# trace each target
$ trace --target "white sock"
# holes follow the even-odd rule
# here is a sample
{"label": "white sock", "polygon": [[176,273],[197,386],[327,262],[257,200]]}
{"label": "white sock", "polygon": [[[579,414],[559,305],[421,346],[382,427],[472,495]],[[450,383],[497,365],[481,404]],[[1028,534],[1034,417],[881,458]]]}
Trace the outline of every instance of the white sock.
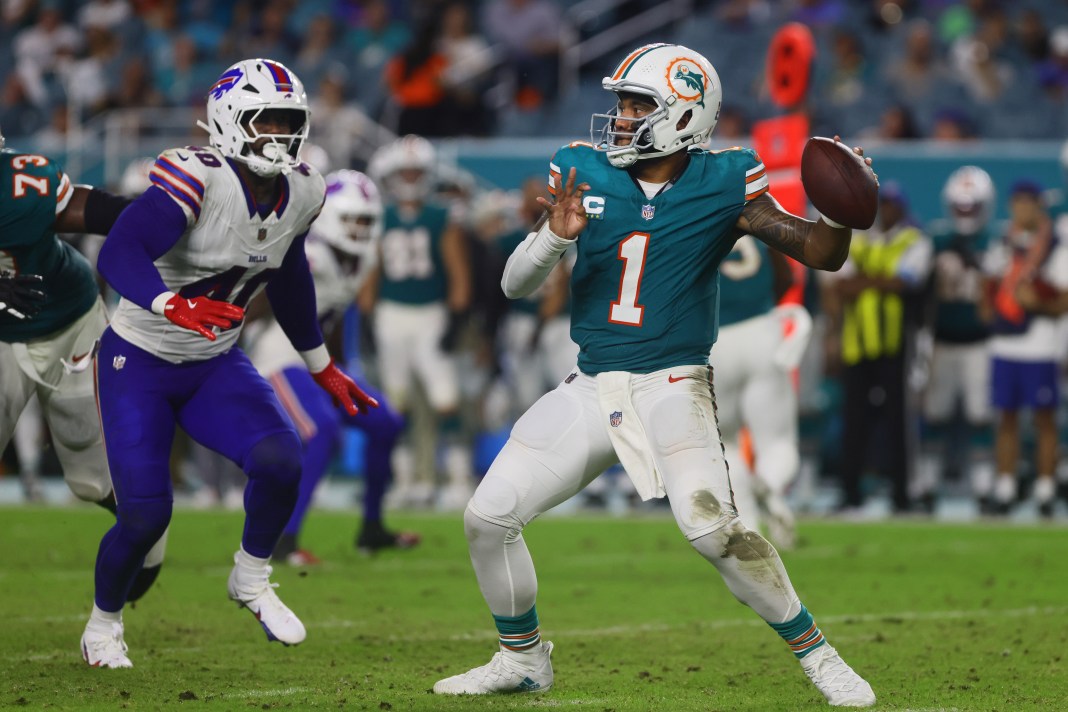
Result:
{"label": "white sock", "polygon": [[1053,501],[1056,491],[1055,483],[1053,477],[1049,475],[1040,475],[1036,480],[1034,490],[1034,495],[1035,499],[1038,503],[1043,504]]}
{"label": "white sock", "polygon": [[269,566],[270,558],[264,558],[256,557],[246,552],[243,547],[239,547],[239,550],[235,553],[234,560],[240,571],[247,571],[251,573],[257,573],[261,572]]}
{"label": "white sock", "polygon": [[1014,475],[1003,473],[999,475],[995,484],[994,492],[995,500],[1000,503],[1011,503],[1016,499],[1017,493],[1017,483]]}
{"label": "white sock", "polygon": [[122,623],[122,611],[110,612],[99,609],[94,603],[91,615],[90,621],[109,624],[112,623]]}

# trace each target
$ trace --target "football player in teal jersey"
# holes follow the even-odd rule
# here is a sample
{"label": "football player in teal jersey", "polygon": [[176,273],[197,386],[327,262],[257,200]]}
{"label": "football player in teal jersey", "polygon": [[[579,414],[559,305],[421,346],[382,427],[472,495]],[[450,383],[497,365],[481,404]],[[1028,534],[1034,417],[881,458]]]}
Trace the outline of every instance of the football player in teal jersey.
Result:
{"label": "football player in teal jersey", "polygon": [[[938,487],[946,470],[954,463],[960,463],[961,473],[970,479],[973,492],[983,513],[992,513],[991,491],[994,481],[992,411],[990,400],[990,326],[980,315],[984,255],[992,240],[990,226],[993,216],[996,196],[993,181],[985,170],[976,166],[962,166],[949,175],[942,194],[947,219],[933,225],[933,345],[923,401],[924,428],[921,456],[917,469],[914,499],[929,511],[933,510]],[[953,436],[958,404],[962,412],[957,431],[960,443],[954,448]]]}
{"label": "football player in teal jersey", "polygon": [[793,548],[796,536],[793,514],[785,498],[785,491],[796,476],[800,465],[797,393],[790,374],[798,367],[811,333],[811,318],[802,305],[794,304],[776,305],[793,282],[792,268],[782,254],[749,235],[743,235],[720,266],[719,336],[709,358],[715,377],[718,419],[739,517],[749,530],[758,531],[764,522],[770,539],[779,548]]}
{"label": "football player in teal jersey", "polygon": [[755,152],[738,148],[714,153],[700,149],[717,122],[723,93],[715,70],[704,57],[685,46],[658,44],[636,48],[602,84],[617,100],[610,113],[594,116],[593,145],[576,143],[558,150],[550,165],[550,190],[556,201],[541,200],[549,215],[510,256],[501,285],[513,299],[535,289],[570,244],[578,253],[572,277],[572,336],[580,348],[577,368],[522,416],[468,505],[464,520],[473,567],[499,632],[500,650],[489,663],[435,683],[435,694],[481,694],[545,690],[553,685],[552,644],[541,639],[536,608],[537,578],[521,531],[534,518],[569,498],[609,466],[621,461],[642,499],[667,496],[678,525],[693,547],[719,571],[730,591],[784,638],[812,681],[832,705],[868,706],[876,702],[871,687],[840,658],[800,601],[773,546],[738,520],[718,429],[708,356],[716,335],[717,268],[740,234],[750,234],[808,266],[831,271],[841,267],[848,254],[851,231],[825,218],[812,222],[785,212],[769,194],[764,166]]}
{"label": "football player in teal jersey", "polygon": [[[89,261],[55,233],[81,233],[106,234],[129,201],[98,189],[72,184],[68,176],[48,157],[6,149],[0,133],[0,453],[6,447],[29,400],[36,393],[69,489],[80,499],[97,503],[113,512],[116,507],[94,393],[93,363],[97,341],[107,324],[107,313]],[[132,602],[141,597],[157,576],[164,556],[165,534],[151,551],[129,595]]]}
{"label": "football player in teal jersey", "polygon": [[379,374],[384,392],[399,412],[406,413],[411,408],[413,381],[419,381],[436,416],[443,446],[444,469],[448,480],[438,497],[430,483],[416,481],[413,449],[407,433],[394,450],[394,490],[390,497],[396,504],[425,506],[435,500],[443,509],[462,510],[474,486],[470,445],[464,442],[459,410],[461,394],[455,354],[460,327],[471,305],[472,285],[465,236],[446,206],[430,201],[437,153],[427,140],[410,134],[382,148],[373,156],[369,169],[387,199],[378,267],[363,293],[363,310],[374,300],[374,342],[377,349]]}

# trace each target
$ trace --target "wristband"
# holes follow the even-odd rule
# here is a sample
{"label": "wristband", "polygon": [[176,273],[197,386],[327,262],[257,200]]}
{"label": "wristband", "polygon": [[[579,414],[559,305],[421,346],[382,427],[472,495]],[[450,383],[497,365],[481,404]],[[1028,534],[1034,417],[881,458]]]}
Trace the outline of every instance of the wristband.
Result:
{"label": "wristband", "polygon": [[156,314],[164,316],[166,304],[177,295],[174,292],[168,291],[162,293],[155,297],[151,303],[151,311]]}
{"label": "wristband", "polygon": [[313,349],[298,352],[304,361],[310,373],[315,374],[320,372],[327,368],[330,364],[331,358],[325,344],[321,344]]}

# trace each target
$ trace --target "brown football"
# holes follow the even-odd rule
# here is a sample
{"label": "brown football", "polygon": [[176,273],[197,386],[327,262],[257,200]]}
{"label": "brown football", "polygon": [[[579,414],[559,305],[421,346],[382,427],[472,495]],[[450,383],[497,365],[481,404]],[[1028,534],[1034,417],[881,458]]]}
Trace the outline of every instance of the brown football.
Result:
{"label": "brown football", "polygon": [[805,193],[815,208],[822,214],[838,223],[856,229],[866,229],[871,227],[875,220],[878,204],[878,182],[870,167],[847,144],[823,137],[811,137],[804,147],[801,162],[801,178]]}

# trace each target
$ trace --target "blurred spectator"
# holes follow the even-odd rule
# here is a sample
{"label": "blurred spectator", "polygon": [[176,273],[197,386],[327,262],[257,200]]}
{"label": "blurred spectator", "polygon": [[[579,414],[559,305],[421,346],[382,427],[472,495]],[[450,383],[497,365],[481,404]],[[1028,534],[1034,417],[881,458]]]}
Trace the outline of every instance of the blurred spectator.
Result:
{"label": "blurred spectator", "polygon": [[829,75],[822,82],[826,98],[832,107],[848,107],[858,104],[864,96],[865,89],[870,83],[869,71],[858,37],[852,31],[835,31],[832,47],[832,63]]}
{"label": "blurred spectator", "polygon": [[1021,14],[1016,25],[1016,38],[1025,57],[1033,63],[1039,63],[1043,61],[1049,56],[1050,48],[1049,32],[1042,14],[1033,8],[1024,10]]}
{"label": "blurred spectator", "polygon": [[1014,79],[1014,71],[1010,63],[1000,58],[1007,37],[1008,27],[1005,15],[999,12],[991,15],[985,19],[974,36],[960,38],[952,45],[951,52],[952,64],[963,85],[972,99],[981,104],[989,104],[999,99]]}
{"label": "blurred spectator", "polygon": [[995,450],[998,473],[994,494],[996,511],[1006,515],[1018,499],[1017,472],[1021,447],[1019,412],[1029,408],[1035,433],[1035,484],[1033,494],[1042,516],[1052,516],[1056,488],[1054,478],[1057,454],[1057,434],[1055,416],[1059,395],[1057,360],[1061,351],[1057,321],[1044,302],[1068,290],[1068,248],[1054,240],[1051,218],[1042,203],[1042,187],[1033,181],[1021,180],[1013,185],[1010,195],[1010,222],[1001,242],[990,251],[985,266],[989,278],[982,305],[984,314],[991,322],[994,335],[991,342],[993,393],[993,405],[998,414]]}
{"label": "blurred spectator", "polygon": [[112,32],[105,28],[95,27],[86,31],[86,56],[71,63],[64,71],[67,101],[88,115],[99,112],[111,104],[111,97],[116,88],[116,81],[120,77],[123,64],[117,39]]}
{"label": "blurred spectator", "polygon": [[715,128],[715,139],[720,140],[748,139],[751,129],[751,125],[744,110],[735,105],[725,105],[721,110],[720,116]]}
{"label": "blurred spectator", "polygon": [[179,35],[173,41],[173,63],[158,73],[158,85],[161,89],[165,103],[172,106],[197,106],[203,102],[203,98],[218,75],[218,70],[198,61],[198,54],[195,42],[187,35]]}
{"label": "blurred spectator", "polygon": [[335,167],[340,168],[349,166],[353,157],[355,139],[371,133],[367,117],[348,101],[345,93],[346,85],[343,75],[338,72],[330,72],[323,77],[318,86],[317,90],[309,94],[311,110],[315,118],[313,139],[326,151]]}
{"label": "blurred spectator", "polygon": [[291,5],[285,0],[272,0],[260,11],[251,14],[254,20],[252,32],[241,41],[241,55],[251,57],[269,58],[290,66],[298,48],[298,41],[290,32],[287,22]]}
{"label": "blurred spectator", "polygon": [[559,9],[552,0],[491,0],[486,6],[485,23],[486,31],[492,41],[501,44],[510,69],[516,74],[516,101],[522,109],[532,109],[555,97],[558,82],[559,40],[562,27]]}
{"label": "blurred spectator", "polygon": [[1047,95],[1057,100],[1062,100],[1068,92],[1068,24],[1056,28],[1053,32],[1050,39],[1050,52],[1049,57],[1038,65],[1037,70],[1039,82]]}
{"label": "blurred spectator", "polygon": [[916,126],[911,112],[907,106],[899,104],[890,107],[883,112],[878,125],[861,131],[860,136],[865,139],[892,140],[911,140],[921,138]]}
{"label": "blurred spectator", "polygon": [[383,0],[368,0],[363,4],[362,25],[349,33],[346,42],[355,59],[354,71],[349,76],[350,87],[373,115],[377,113],[380,94],[376,93],[374,97],[361,85],[371,85],[374,78],[380,77],[387,62],[408,44],[410,36],[404,24],[392,18],[389,4]]}
{"label": "blurred spectator", "polygon": [[49,123],[34,134],[32,139],[35,150],[49,156],[64,155],[67,149],[67,141],[69,125],[69,111],[67,105],[59,104],[51,110]]}
{"label": "blurred spectator", "polygon": [[465,3],[453,2],[445,6],[440,23],[441,29],[437,47],[447,62],[442,81],[448,96],[448,135],[487,135],[492,127],[493,121],[484,97],[495,61],[493,53],[483,37],[475,32],[469,8]]}
{"label": "blurred spectator", "polygon": [[842,25],[847,18],[846,5],[840,0],[796,0],[796,6],[791,15],[790,19],[807,25],[814,28]]}
{"label": "blurred spectator", "polygon": [[935,114],[930,138],[934,140],[951,142],[968,140],[974,138],[975,134],[972,122],[968,115],[961,109],[950,108],[941,110]]}
{"label": "blurred spectator", "polygon": [[908,28],[904,55],[899,61],[885,56],[885,80],[894,91],[897,98],[911,106],[936,99],[941,88],[952,80],[952,74],[939,56],[931,28],[924,20],[912,21]]}
{"label": "blurred spectator", "polygon": [[98,29],[114,31],[128,19],[131,15],[130,7],[126,0],[92,0],[81,7],[78,16],[78,25],[85,29]]}
{"label": "blurred spectator", "polygon": [[917,314],[917,302],[931,270],[932,242],[909,218],[907,200],[900,186],[891,180],[882,184],[876,225],[868,232],[854,232],[848,261],[837,273],[821,273],[827,286],[825,303],[829,315],[838,322],[843,393],[840,473],[843,489],[841,507],[846,513],[860,508],[866,498],[861,482],[867,465],[882,472],[891,479],[893,511],[902,512],[910,510],[909,485],[914,456],[907,407],[909,359]]}
{"label": "blurred spectator", "polygon": [[311,19],[303,36],[303,43],[296,57],[292,68],[303,80],[306,86],[316,86],[328,72],[345,70],[346,58],[336,42],[335,24],[329,15],[320,14]]}
{"label": "blurred spectator", "polygon": [[23,78],[24,89],[35,104],[44,108],[49,102],[49,89],[46,83],[50,75],[58,69],[61,57],[73,55],[81,43],[81,37],[74,27],[64,22],[60,4],[57,0],[45,0],[41,4],[36,23],[16,34],[13,44],[17,71]]}
{"label": "blurred spectator", "polygon": [[385,75],[390,94],[389,112],[384,114],[384,122],[400,135],[413,134],[432,137],[447,136],[449,127],[444,119],[446,96],[443,79],[447,61],[444,55],[438,51],[436,39],[438,30],[436,19],[429,19],[422,23],[413,39],[402,53],[393,58],[387,65]]}
{"label": "blurred spectator", "polygon": [[0,99],[0,127],[8,138],[29,136],[40,127],[44,120],[44,115],[41,109],[29,99],[22,79],[18,73],[9,73],[5,82]]}

